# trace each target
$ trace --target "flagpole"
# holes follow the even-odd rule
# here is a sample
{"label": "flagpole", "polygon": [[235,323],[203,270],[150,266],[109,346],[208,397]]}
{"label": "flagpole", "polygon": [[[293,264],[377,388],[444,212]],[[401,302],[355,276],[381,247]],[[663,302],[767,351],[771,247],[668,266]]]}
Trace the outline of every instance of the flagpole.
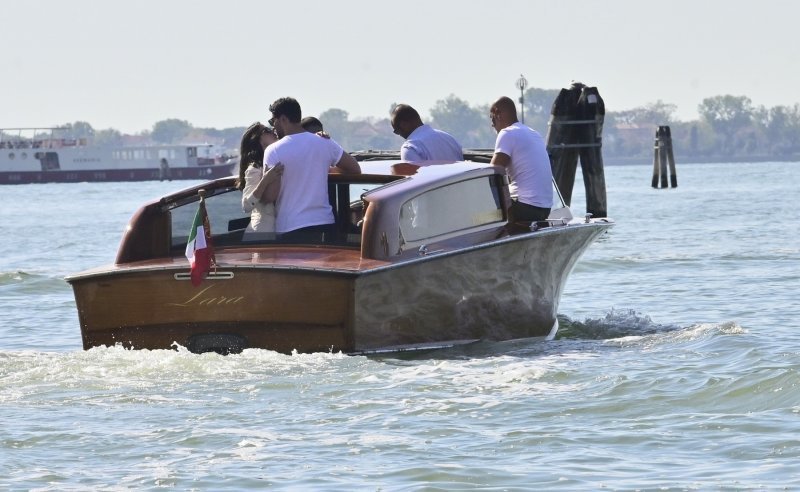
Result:
{"label": "flagpole", "polygon": [[207,194],[205,189],[198,190],[199,200],[198,209],[191,226],[187,239],[186,250],[185,254],[190,264],[190,271],[192,283],[195,287],[199,285],[210,270],[213,264],[216,273],[216,263],[211,236],[211,228],[205,204],[205,198]]}
{"label": "flagpole", "polygon": [[[200,198],[200,202],[199,206],[205,207],[205,199],[207,195],[207,189],[199,189],[198,194]],[[212,252],[210,266],[212,267],[215,274],[217,270],[217,265],[215,257]],[[207,212],[204,215],[205,217],[204,226],[207,222]],[[208,224],[209,235],[210,237],[210,224]],[[213,251],[213,246],[210,246],[212,249]]]}
{"label": "flagpole", "polygon": [[[205,199],[208,193],[206,189],[202,188],[198,190],[198,194],[200,198],[200,204],[205,210]],[[204,225],[207,225],[206,229],[209,237],[208,239],[210,248],[213,252],[213,245],[211,245],[210,240],[211,233],[210,232],[210,224],[208,220],[207,210],[204,215],[205,216]],[[210,266],[214,268],[214,273],[216,273],[217,267],[215,256],[212,251],[211,258],[211,262]]]}

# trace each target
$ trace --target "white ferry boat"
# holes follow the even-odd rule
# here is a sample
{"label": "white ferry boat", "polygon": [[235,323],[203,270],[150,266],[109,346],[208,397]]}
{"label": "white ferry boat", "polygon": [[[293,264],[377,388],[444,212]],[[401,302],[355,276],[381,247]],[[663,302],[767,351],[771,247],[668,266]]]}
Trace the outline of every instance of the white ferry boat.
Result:
{"label": "white ferry boat", "polygon": [[[54,131],[60,128],[14,128],[0,130],[0,184],[15,184],[65,182],[173,180],[215,179],[232,175],[235,171],[230,163],[217,156],[217,147],[211,144],[173,145],[95,146],[88,143],[87,139],[74,139],[56,138]],[[23,131],[32,132],[30,138],[23,137]]]}

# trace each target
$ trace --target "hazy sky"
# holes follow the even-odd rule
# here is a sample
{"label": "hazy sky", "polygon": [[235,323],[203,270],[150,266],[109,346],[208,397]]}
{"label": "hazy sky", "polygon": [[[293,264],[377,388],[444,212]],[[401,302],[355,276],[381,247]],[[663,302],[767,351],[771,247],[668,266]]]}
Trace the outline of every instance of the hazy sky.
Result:
{"label": "hazy sky", "polygon": [[519,96],[514,82],[523,73],[534,88],[562,88],[575,79],[598,87],[609,111],[620,111],[660,100],[678,105],[678,118],[695,119],[702,98],[723,94],[746,95],[758,106],[790,105],[800,101],[800,42],[798,32],[800,1],[685,0],[563,1],[440,0],[381,1],[167,0],[0,0],[2,53],[0,127],[46,126],[82,120],[99,129],[112,127],[127,133],[151,128],[154,122],[168,118],[182,118],[199,127],[232,127],[268,119],[267,105],[279,96],[291,95],[299,100],[307,116],[335,107],[347,110],[352,117],[385,116],[393,101],[413,104],[425,117],[435,102],[453,93],[474,105],[489,103],[501,95]]}

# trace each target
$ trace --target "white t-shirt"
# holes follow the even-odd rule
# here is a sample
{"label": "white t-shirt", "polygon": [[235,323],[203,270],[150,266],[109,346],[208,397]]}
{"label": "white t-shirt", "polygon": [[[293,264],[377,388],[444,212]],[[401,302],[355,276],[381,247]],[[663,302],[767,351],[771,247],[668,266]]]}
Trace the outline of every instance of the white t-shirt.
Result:
{"label": "white t-shirt", "polygon": [[413,163],[421,161],[435,160],[452,161],[464,160],[461,145],[449,134],[443,131],[434,129],[428,125],[423,124],[412,132],[401,147],[400,153],[400,157],[403,161]]}
{"label": "white t-shirt", "polygon": [[551,208],[553,204],[552,171],[550,161],[543,138],[538,132],[518,122],[501,130],[497,136],[494,152],[508,155],[511,162],[507,169],[511,182],[509,187],[512,197],[516,197],[519,201],[526,204],[544,208]]}
{"label": "white t-shirt", "polygon": [[328,170],[340,161],[344,151],[335,141],[306,132],[286,136],[266,148],[264,158],[264,167],[265,171],[279,163],[283,164],[284,170],[281,179],[280,189],[276,203],[277,214],[276,225],[276,232],[281,234],[305,227],[335,223],[328,196]]}

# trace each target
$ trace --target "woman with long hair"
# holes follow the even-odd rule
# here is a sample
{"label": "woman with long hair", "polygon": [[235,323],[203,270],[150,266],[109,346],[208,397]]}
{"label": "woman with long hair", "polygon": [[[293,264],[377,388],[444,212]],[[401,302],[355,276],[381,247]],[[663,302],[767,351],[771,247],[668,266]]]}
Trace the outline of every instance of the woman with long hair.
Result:
{"label": "woman with long hair", "polygon": [[245,234],[254,232],[275,234],[275,199],[280,186],[280,177],[282,173],[282,166],[278,165],[271,168],[265,173],[263,169],[264,148],[278,140],[272,129],[257,122],[249,126],[243,134],[240,145],[240,154],[239,177],[236,184],[238,189],[242,190],[242,209],[251,214],[251,220],[246,229]]}

